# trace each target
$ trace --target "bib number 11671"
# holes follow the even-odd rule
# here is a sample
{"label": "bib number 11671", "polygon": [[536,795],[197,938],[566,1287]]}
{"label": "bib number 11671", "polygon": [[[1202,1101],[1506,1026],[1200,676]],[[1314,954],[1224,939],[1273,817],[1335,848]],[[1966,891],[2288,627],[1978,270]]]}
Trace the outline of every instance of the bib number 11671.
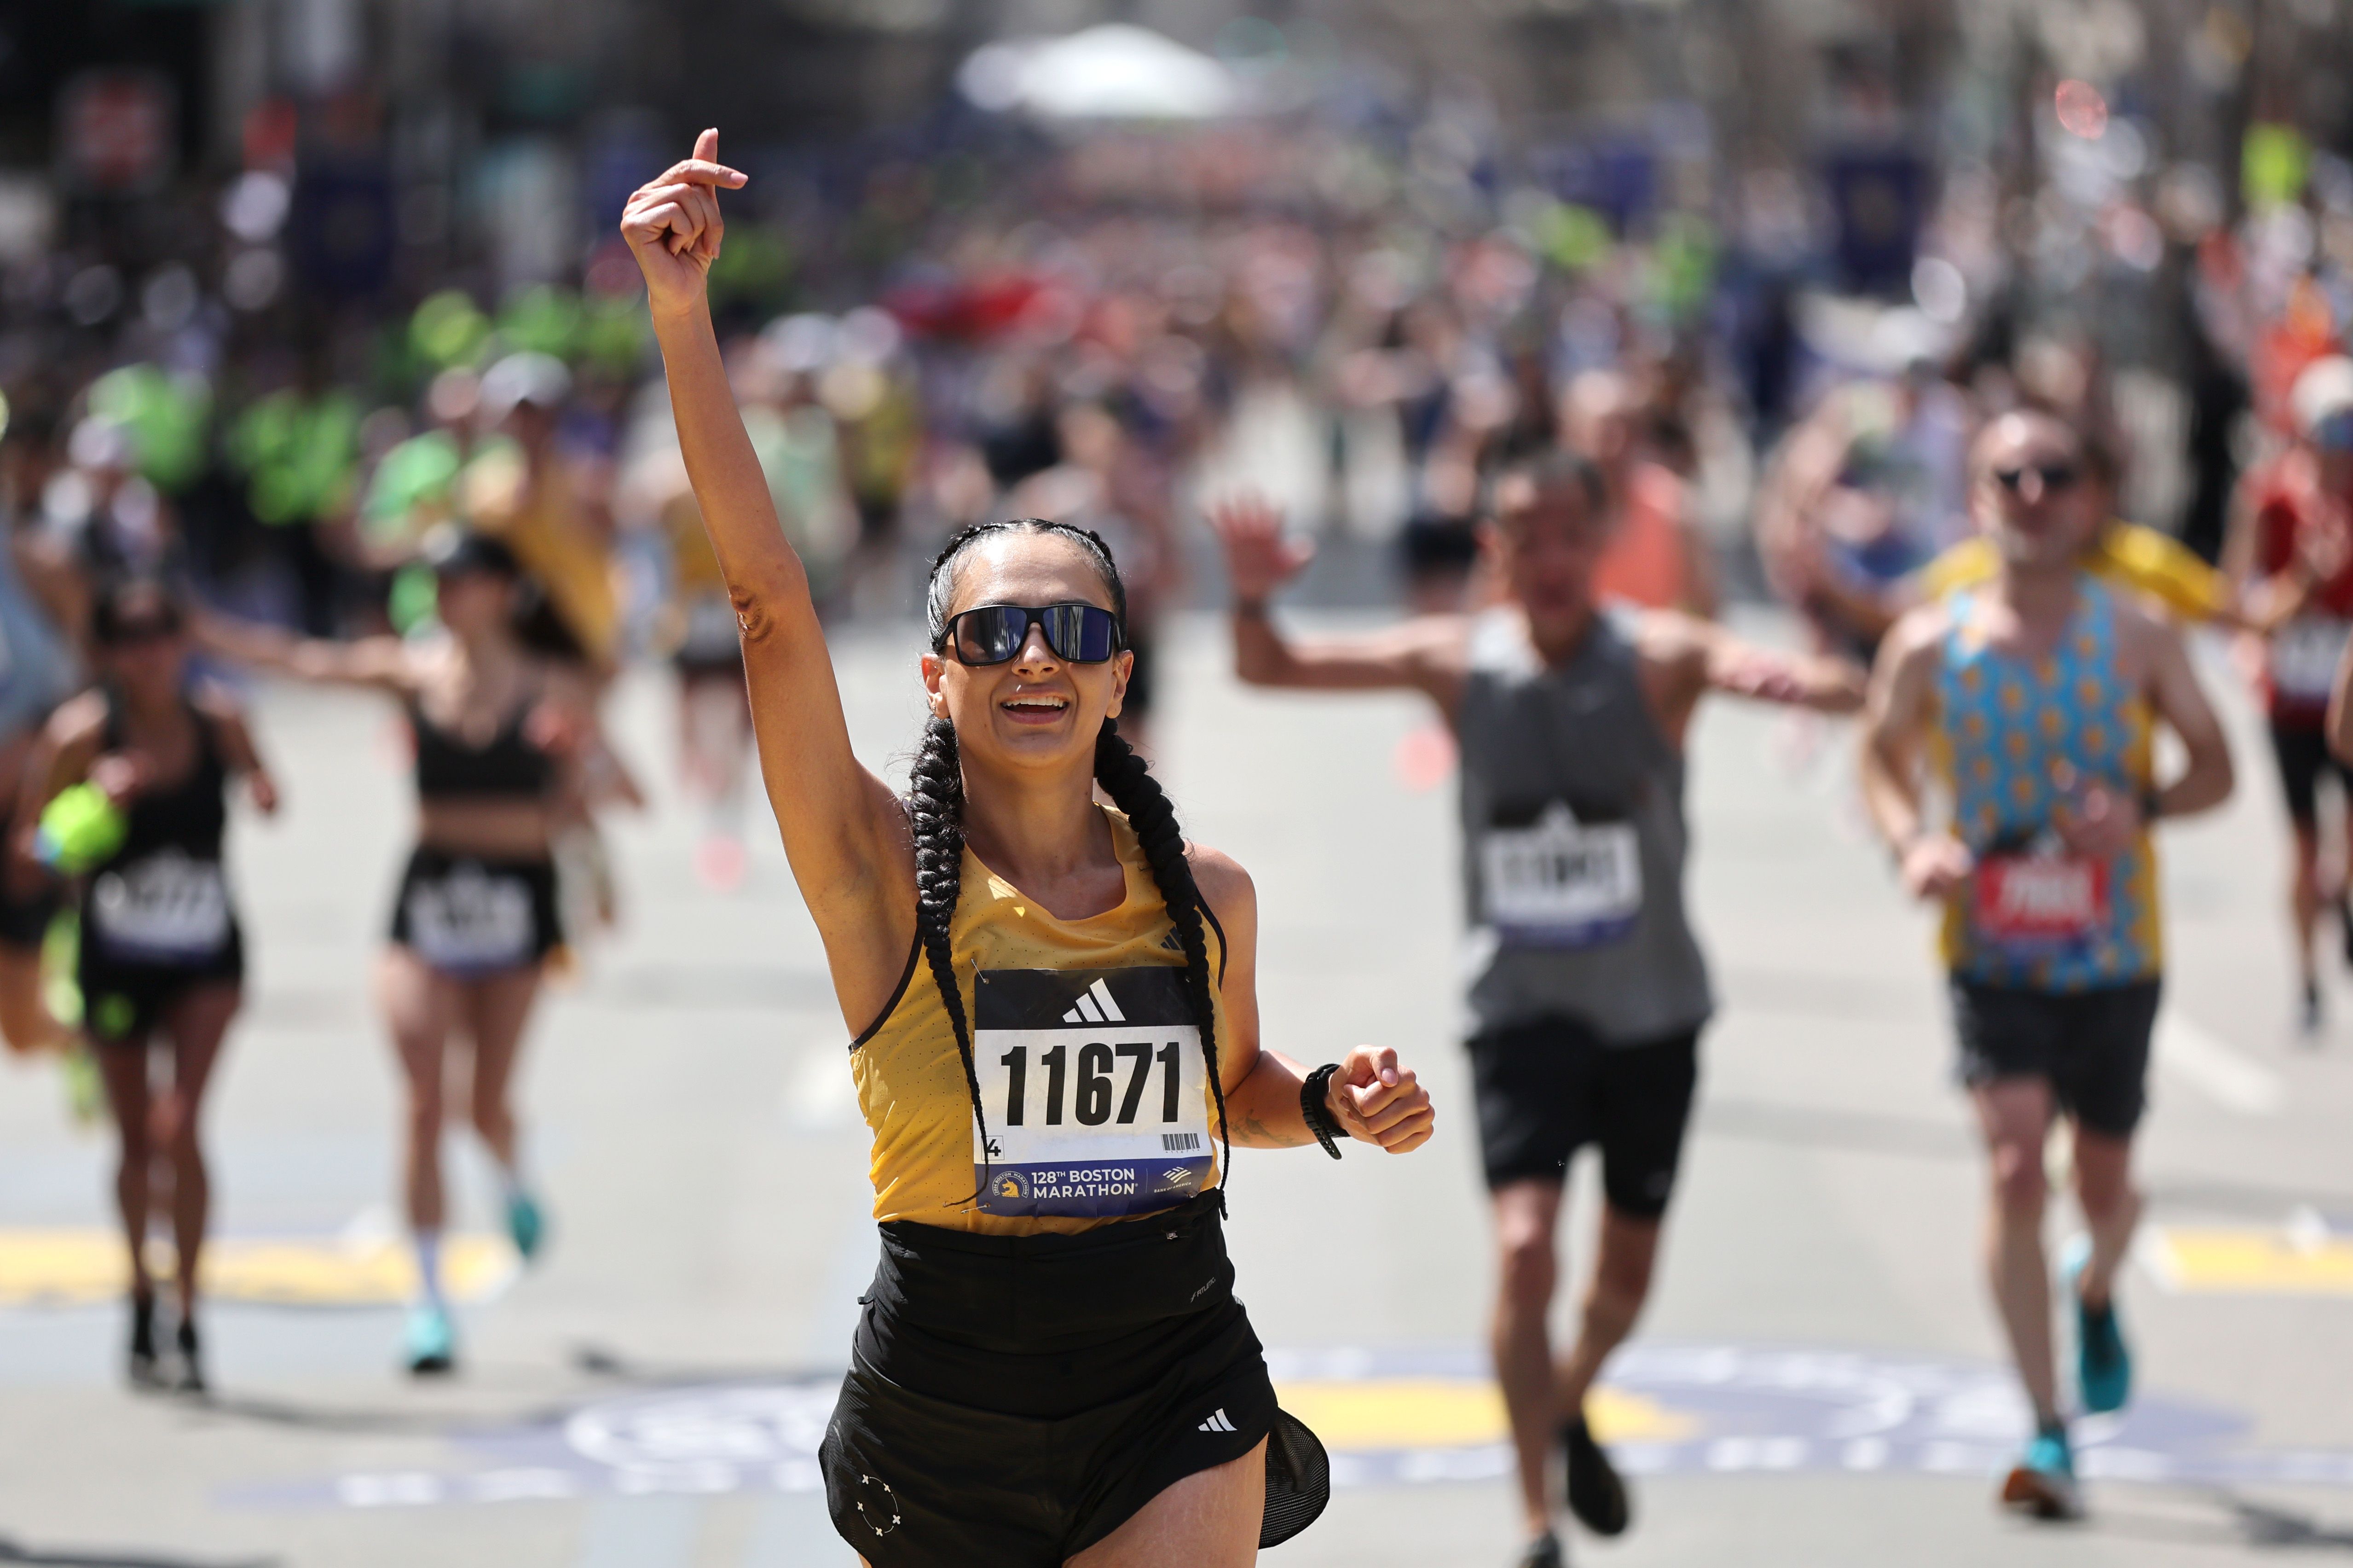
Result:
{"label": "bib number 11671", "polygon": [[1213,1171],[1200,1038],[1182,988],[1182,970],[1155,967],[1073,973],[1050,971],[982,972],[977,995],[975,1062],[988,1124],[986,1145],[976,1127],[975,1164],[984,1213],[1108,1217],[1163,1210],[1191,1197],[1209,1183]]}
{"label": "bib number 11671", "polygon": [[[1042,1052],[1038,1062],[1043,1087],[1042,1123],[1049,1127],[1063,1124],[1068,1087],[1070,1117],[1080,1125],[1097,1128],[1112,1121],[1116,1100],[1116,1125],[1124,1126],[1136,1122],[1156,1068],[1160,1087],[1155,1108],[1157,1121],[1174,1124],[1179,1118],[1181,1077],[1179,1067],[1180,1042],[1171,1039],[1155,1050],[1153,1041],[1091,1042],[1075,1047],[1076,1079],[1071,1079],[1073,1047],[1061,1042]],[[1006,1126],[1018,1127],[1028,1125],[1029,1047],[1020,1046],[1003,1055],[999,1064],[1007,1069]]]}

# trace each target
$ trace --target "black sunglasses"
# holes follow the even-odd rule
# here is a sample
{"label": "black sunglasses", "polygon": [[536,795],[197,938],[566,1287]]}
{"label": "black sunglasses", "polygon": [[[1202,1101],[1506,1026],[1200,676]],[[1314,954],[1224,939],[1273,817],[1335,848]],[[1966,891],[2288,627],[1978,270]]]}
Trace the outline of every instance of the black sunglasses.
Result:
{"label": "black sunglasses", "polygon": [[1042,627],[1047,645],[1057,657],[1070,663],[1099,663],[1109,659],[1125,644],[1118,618],[1109,610],[1083,603],[1068,603],[1041,606],[998,605],[979,606],[951,617],[942,647],[953,642],[958,661],[974,667],[1007,663],[1018,656],[1033,625]]}
{"label": "black sunglasses", "polygon": [[2057,495],[2073,488],[2082,476],[2080,467],[2074,463],[2063,461],[1994,470],[1993,477],[2008,492],[2018,494],[2029,471],[2037,474],[2044,495]]}

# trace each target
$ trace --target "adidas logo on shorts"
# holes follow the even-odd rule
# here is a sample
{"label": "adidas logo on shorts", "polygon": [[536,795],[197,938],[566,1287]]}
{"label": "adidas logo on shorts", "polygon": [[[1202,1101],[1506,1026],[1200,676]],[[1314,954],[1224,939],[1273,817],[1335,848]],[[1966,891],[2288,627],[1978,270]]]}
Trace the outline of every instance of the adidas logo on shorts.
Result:
{"label": "adidas logo on shorts", "polygon": [[1208,1419],[1199,1424],[1196,1429],[1204,1432],[1216,1432],[1231,1433],[1238,1431],[1220,1406]]}

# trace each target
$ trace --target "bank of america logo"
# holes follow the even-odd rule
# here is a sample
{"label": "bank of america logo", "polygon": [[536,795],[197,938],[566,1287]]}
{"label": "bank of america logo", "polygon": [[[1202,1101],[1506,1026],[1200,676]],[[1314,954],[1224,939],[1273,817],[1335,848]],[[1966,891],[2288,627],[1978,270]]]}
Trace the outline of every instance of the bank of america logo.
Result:
{"label": "bank of america logo", "polygon": [[1081,996],[1075,1005],[1062,1015],[1062,1021],[1069,1024],[1096,1024],[1124,1021],[1124,1016],[1113,1000],[1103,980],[1099,977]]}
{"label": "bank of america logo", "polygon": [[1198,1425],[1197,1431],[1232,1433],[1238,1430],[1227,1415],[1221,1406],[1207,1420]]}

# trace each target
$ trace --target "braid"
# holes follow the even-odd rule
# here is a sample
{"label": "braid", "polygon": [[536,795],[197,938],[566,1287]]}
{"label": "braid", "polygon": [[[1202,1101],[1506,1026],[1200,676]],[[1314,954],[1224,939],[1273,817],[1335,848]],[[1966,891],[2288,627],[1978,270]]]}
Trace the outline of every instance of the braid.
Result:
{"label": "braid", "polygon": [[943,718],[928,720],[912,769],[907,805],[916,849],[917,932],[954,1032],[979,1131],[983,1170],[982,1185],[986,1186],[989,1143],[968,1024],[954,967],[950,931],[961,894],[961,863],[964,847],[964,797],[957,743],[954,726]]}
{"label": "braid", "polygon": [[1185,852],[1184,842],[1172,805],[1141,756],[1117,733],[1115,721],[1106,719],[1096,743],[1095,780],[1115,805],[1130,818],[1186,956],[1186,990],[1197,1021],[1223,1146],[1219,1200],[1221,1215],[1225,1208],[1225,1184],[1231,1172],[1231,1148],[1215,1030],[1214,999],[1205,932],[1202,899]]}

